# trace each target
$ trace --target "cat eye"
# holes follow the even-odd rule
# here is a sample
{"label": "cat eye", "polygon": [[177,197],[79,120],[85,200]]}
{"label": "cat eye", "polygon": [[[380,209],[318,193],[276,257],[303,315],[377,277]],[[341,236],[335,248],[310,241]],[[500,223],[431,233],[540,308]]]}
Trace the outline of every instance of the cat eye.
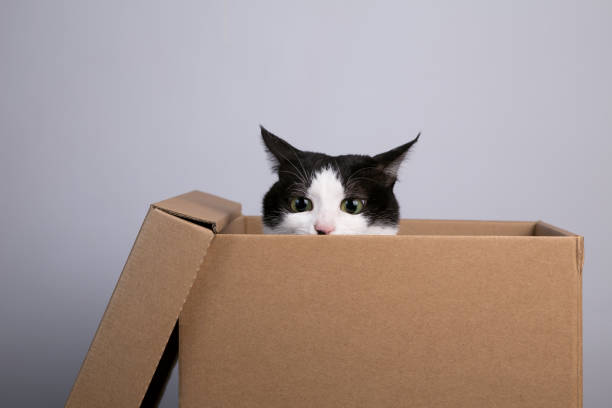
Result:
{"label": "cat eye", "polygon": [[308,198],[304,197],[294,197],[290,199],[290,207],[293,212],[300,212],[311,211],[313,207],[312,203]]}
{"label": "cat eye", "polygon": [[364,200],[352,198],[348,198],[343,200],[340,207],[342,211],[354,215],[358,214],[362,212],[365,204]]}

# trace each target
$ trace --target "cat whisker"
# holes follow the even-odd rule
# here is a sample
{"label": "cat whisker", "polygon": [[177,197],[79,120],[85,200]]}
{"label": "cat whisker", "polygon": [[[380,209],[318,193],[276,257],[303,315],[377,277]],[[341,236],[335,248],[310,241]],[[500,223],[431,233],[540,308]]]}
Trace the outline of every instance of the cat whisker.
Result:
{"label": "cat whisker", "polygon": [[[299,169],[296,167],[294,163],[282,154],[283,153],[278,152],[279,155],[286,161],[293,166],[294,169],[300,174],[301,174]],[[306,176],[305,174],[301,176],[299,176],[299,177],[304,184],[307,184]],[[294,152],[296,155],[297,158],[297,153]]]}
{"label": "cat whisker", "polygon": [[294,149],[294,154],[299,163],[301,168],[302,168],[303,172],[302,174],[307,178],[306,171],[301,160],[300,159],[296,151]]}
{"label": "cat whisker", "polygon": [[308,195],[307,194],[307,190],[306,187],[302,184],[296,182],[291,184],[291,188],[290,189],[293,194],[300,194],[304,196]]}
{"label": "cat whisker", "polygon": [[362,180],[369,181],[373,183],[379,183],[379,181],[377,180],[365,177],[356,177],[358,178],[353,178],[351,181],[346,183],[347,187],[348,188],[350,189],[357,181]]}
{"label": "cat whisker", "polygon": [[347,181],[347,183],[351,181],[352,178],[360,172],[366,170],[373,169],[377,169],[377,167],[371,166],[367,167],[362,167],[353,172],[348,178]]}
{"label": "cat whisker", "polygon": [[[294,176],[299,179],[302,184],[305,185],[306,185],[306,180],[299,174],[291,171],[285,170],[280,170],[279,173],[286,173]],[[298,183],[293,183],[296,184]]]}

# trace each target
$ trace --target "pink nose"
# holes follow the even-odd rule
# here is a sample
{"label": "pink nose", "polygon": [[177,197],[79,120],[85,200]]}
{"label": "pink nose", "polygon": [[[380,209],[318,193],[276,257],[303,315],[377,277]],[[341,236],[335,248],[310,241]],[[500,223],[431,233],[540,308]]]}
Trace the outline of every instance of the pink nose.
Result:
{"label": "pink nose", "polygon": [[316,226],[315,224],[315,231],[316,229],[318,235],[327,235],[334,231],[335,228],[332,226],[325,225],[321,224],[317,224]]}

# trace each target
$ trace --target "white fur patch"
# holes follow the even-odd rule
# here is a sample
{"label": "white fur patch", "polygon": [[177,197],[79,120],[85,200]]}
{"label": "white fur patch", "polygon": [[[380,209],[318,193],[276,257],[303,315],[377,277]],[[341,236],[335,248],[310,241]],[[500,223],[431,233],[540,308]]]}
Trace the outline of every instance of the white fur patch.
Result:
{"label": "white fur patch", "polygon": [[316,225],[332,229],[331,234],[358,234],[391,235],[397,234],[397,227],[385,226],[367,225],[367,219],[361,214],[349,214],[341,210],[341,202],[346,198],[343,185],[336,171],[330,168],[326,168],[314,174],[311,184],[305,196],[312,201],[313,210],[299,213],[286,213],[281,223],[274,228],[264,227],[264,233],[283,234],[317,234]]}

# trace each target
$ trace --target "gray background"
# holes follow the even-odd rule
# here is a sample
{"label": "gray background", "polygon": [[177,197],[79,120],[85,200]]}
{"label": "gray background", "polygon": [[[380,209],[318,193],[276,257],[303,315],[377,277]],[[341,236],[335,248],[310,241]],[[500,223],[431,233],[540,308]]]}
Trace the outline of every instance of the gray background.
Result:
{"label": "gray background", "polygon": [[[301,148],[332,153],[377,153],[410,140],[421,129],[424,134],[403,170],[396,191],[405,217],[544,220],[585,236],[584,305],[584,387],[586,408],[608,406],[612,387],[611,250],[612,56],[612,3],[608,1],[539,1],[305,2],[18,1],[0,2],[0,269],[0,354],[2,369],[0,388],[3,406],[62,406],[150,203],[197,188],[243,202],[245,213],[259,214],[261,196],[273,180],[257,135],[260,122]],[[176,405],[176,378],[165,400],[165,406]]]}

